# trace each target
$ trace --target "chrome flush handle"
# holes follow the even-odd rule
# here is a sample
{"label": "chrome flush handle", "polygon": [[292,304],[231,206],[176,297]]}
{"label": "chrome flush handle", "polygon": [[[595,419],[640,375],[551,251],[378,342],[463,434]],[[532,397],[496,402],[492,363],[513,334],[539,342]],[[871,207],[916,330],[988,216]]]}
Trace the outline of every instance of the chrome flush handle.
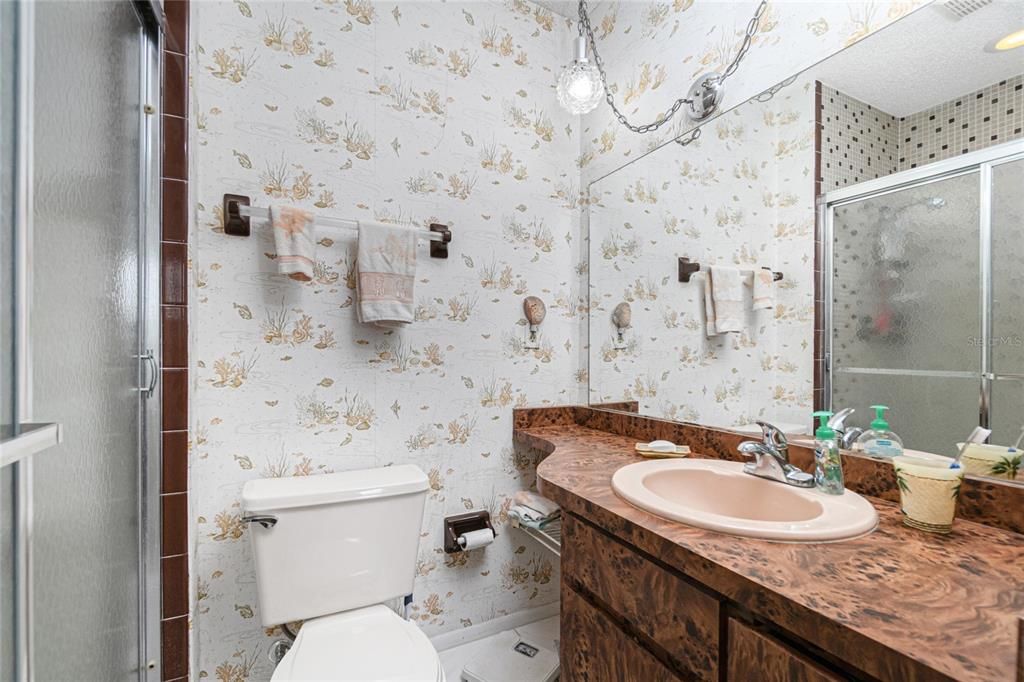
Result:
{"label": "chrome flush handle", "polygon": [[269,515],[247,515],[242,517],[242,521],[245,523],[257,523],[266,529],[274,528],[278,520],[275,516]]}

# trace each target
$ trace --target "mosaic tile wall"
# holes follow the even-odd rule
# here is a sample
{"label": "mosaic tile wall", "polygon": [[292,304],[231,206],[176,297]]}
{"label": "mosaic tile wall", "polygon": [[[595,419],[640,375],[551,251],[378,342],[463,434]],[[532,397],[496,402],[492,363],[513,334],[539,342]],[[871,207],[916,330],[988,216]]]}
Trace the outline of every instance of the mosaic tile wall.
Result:
{"label": "mosaic tile wall", "polygon": [[905,170],[1020,138],[1024,127],[1024,75],[1019,75],[902,119],[900,123],[900,147],[899,170]]}
{"label": "mosaic tile wall", "polygon": [[897,118],[822,83],[821,110],[818,116],[822,126],[820,180],[825,191],[906,170],[1024,137],[1024,75],[1019,75],[957,98],[907,117]]}
{"label": "mosaic tile wall", "polygon": [[899,121],[896,117],[822,83],[820,120],[822,124],[821,147],[821,171],[822,191],[826,192],[833,189],[888,175],[898,170],[899,148]]}

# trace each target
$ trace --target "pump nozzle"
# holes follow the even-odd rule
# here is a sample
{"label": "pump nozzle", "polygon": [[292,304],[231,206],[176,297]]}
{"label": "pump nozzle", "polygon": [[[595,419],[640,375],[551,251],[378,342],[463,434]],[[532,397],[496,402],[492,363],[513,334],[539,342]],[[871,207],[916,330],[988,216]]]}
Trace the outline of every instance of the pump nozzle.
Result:
{"label": "pump nozzle", "polygon": [[830,440],[836,437],[835,430],[828,425],[828,421],[833,415],[833,413],[829,411],[816,411],[811,415],[819,419],[819,425],[815,432],[815,438],[823,440]]}
{"label": "pump nozzle", "polygon": [[871,428],[877,431],[889,431],[889,425],[884,416],[885,411],[891,409],[887,406],[881,405],[872,405],[871,409],[875,410],[876,414],[876,418],[871,423]]}

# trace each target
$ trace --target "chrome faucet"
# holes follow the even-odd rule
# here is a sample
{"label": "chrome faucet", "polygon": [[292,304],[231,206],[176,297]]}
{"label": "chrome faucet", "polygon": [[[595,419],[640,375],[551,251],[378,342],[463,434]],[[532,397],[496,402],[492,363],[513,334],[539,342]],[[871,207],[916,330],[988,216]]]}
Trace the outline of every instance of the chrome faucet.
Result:
{"label": "chrome faucet", "polygon": [[836,433],[839,446],[844,449],[851,449],[859,436],[865,431],[861,428],[853,426],[847,427],[845,423],[846,419],[855,412],[854,408],[846,408],[834,414],[827,423],[828,427],[833,429]]}
{"label": "chrome faucet", "polygon": [[738,451],[746,456],[753,457],[754,461],[743,465],[744,473],[802,488],[814,488],[814,477],[789,463],[788,452],[788,443],[782,431],[767,422],[757,421],[762,430],[763,442],[745,441],[738,446]]}

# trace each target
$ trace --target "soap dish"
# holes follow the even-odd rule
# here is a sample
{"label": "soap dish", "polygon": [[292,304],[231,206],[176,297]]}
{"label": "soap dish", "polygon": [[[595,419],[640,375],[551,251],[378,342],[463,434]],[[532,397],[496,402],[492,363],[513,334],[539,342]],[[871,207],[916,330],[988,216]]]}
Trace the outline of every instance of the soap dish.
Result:
{"label": "soap dish", "polygon": [[685,445],[676,445],[668,441],[661,440],[648,443],[637,443],[634,450],[643,457],[684,457],[691,452],[689,447]]}

